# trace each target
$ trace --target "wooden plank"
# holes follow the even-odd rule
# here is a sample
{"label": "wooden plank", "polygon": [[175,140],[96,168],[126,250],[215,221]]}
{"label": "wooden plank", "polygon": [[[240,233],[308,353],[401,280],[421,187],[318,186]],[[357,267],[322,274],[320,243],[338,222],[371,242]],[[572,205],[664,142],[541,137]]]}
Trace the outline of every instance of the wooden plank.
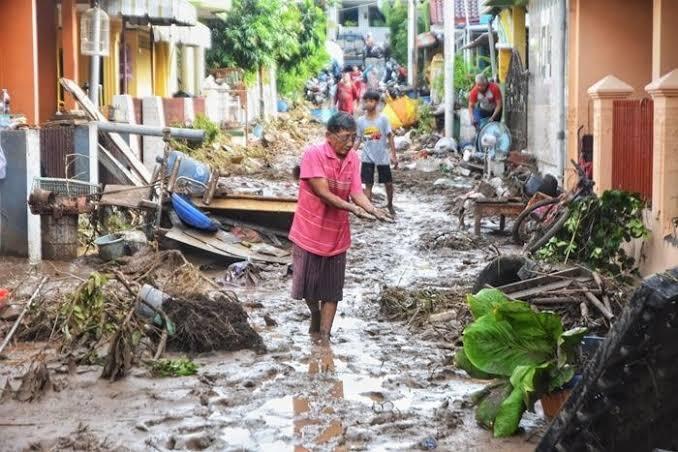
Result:
{"label": "wooden plank", "polygon": [[123,185],[107,184],[99,202],[99,204],[104,205],[134,208],[142,207],[140,203],[148,197],[148,189],[145,187],[138,187],[127,185]]}
{"label": "wooden plank", "polygon": [[105,148],[100,143],[98,146],[98,155],[99,161],[120,183],[138,186],[144,185],[140,178],[135,174],[131,172],[124,166]]}
{"label": "wooden plank", "polygon": [[254,261],[287,264],[291,263],[291,257],[276,257],[252,252],[250,249],[238,243],[227,243],[219,239],[218,236],[204,233],[200,231],[175,226],[167,232],[166,237],[168,238],[205,251],[211,253],[239,260],[250,260]]}
{"label": "wooden plank", "polygon": [[497,288],[507,294],[537,286],[547,284],[551,282],[562,280],[564,278],[571,278],[588,273],[580,267],[574,267],[569,269],[568,269],[546,275],[536,277],[498,287]]}
{"label": "wooden plank", "polygon": [[296,200],[274,200],[253,198],[237,196],[228,196],[226,197],[213,198],[209,205],[204,204],[201,198],[195,196],[192,200],[197,207],[208,210],[236,210],[283,213],[292,214],[296,211]]}
{"label": "wooden plank", "polygon": [[[146,185],[150,183],[151,179],[150,173],[144,165],[136,156],[128,145],[118,133],[109,132],[108,135],[114,144],[119,150],[122,155],[142,182],[140,185]],[[61,77],[60,82],[64,89],[70,93],[89,116],[91,118],[98,121],[109,122],[99,110],[90,100],[85,93],[74,81]]]}
{"label": "wooden plank", "polygon": [[573,280],[569,279],[565,280],[562,280],[542,285],[540,285],[519,291],[514,292],[507,294],[510,298],[517,299],[521,299],[524,297],[528,297],[533,295],[544,294],[549,291],[553,290],[560,289],[567,287],[573,283]]}

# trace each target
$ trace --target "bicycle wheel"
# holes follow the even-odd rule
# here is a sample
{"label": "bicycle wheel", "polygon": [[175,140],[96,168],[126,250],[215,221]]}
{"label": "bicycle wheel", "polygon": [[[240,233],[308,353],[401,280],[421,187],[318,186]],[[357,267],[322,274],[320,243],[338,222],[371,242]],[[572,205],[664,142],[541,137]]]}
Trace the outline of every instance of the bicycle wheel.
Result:
{"label": "bicycle wheel", "polygon": [[542,221],[531,216],[537,209],[548,205],[558,203],[558,198],[549,198],[537,202],[528,208],[521,212],[514,222],[512,232],[513,239],[516,244],[523,245],[531,239],[532,233],[532,229],[530,226],[530,221],[535,221],[537,225]]}
{"label": "bicycle wheel", "polygon": [[532,239],[527,244],[525,248],[528,252],[532,253],[536,251],[546,244],[552,237],[556,235],[566,222],[569,216],[569,207],[565,206],[556,212],[555,217],[551,224],[543,235],[539,236],[538,234],[533,235]]}

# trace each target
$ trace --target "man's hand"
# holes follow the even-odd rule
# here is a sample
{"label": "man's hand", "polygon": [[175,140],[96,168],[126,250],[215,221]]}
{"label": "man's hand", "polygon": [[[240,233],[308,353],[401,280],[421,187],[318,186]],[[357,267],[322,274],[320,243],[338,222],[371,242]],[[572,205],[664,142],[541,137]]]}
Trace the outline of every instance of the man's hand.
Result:
{"label": "man's hand", "polygon": [[350,212],[357,216],[357,217],[365,219],[374,220],[376,219],[376,217],[370,214],[362,208],[357,205],[353,204],[352,205],[352,209],[351,207]]}
{"label": "man's hand", "polygon": [[394,152],[391,156],[391,162],[393,166],[394,169],[398,169],[399,165],[398,159],[396,154]]}
{"label": "man's hand", "polygon": [[375,209],[371,214],[377,219],[377,220],[385,222],[393,223],[394,221],[393,217],[386,211],[376,208]]}

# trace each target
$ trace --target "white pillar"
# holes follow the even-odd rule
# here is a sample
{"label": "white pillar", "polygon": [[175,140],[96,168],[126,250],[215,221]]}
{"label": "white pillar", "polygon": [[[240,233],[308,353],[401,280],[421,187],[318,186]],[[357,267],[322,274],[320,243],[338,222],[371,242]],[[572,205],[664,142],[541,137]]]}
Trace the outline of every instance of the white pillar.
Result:
{"label": "white pillar", "polygon": [[454,108],[454,66],[455,44],[455,1],[443,1],[444,9],[444,74],[445,96],[444,106],[445,120],[445,136],[451,138],[453,134]]}
{"label": "white pillar", "polygon": [[198,96],[202,94],[202,83],[206,75],[205,60],[205,49],[202,47],[196,47],[194,50],[194,58],[195,62],[194,66],[195,70],[194,81],[194,95]]}
{"label": "white pillar", "polygon": [[179,49],[177,45],[172,42],[169,48],[169,63],[168,86],[168,90],[171,96],[179,90],[178,81],[178,57],[177,53]]}
{"label": "white pillar", "polygon": [[416,62],[417,50],[416,46],[417,28],[417,13],[416,0],[408,0],[408,75],[408,83],[410,86],[414,86],[416,82]]}
{"label": "white pillar", "polygon": [[193,47],[186,46],[182,46],[181,50],[182,54],[181,65],[181,89],[189,94],[193,94],[195,84],[194,79],[195,79],[194,62],[194,51]]}

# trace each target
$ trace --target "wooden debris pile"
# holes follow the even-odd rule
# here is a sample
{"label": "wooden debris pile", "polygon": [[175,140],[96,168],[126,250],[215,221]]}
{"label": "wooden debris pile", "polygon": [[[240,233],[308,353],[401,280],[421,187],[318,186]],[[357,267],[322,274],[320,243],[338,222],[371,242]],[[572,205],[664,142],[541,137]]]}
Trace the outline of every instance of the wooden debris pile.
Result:
{"label": "wooden debris pile", "polygon": [[610,279],[604,279],[599,274],[580,267],[575,267],[549,273],[538,274],[533,277],[517,282],[498,287],[510,298],[527,302],[534,305],[540,309],[555,312],[561,316],[564,327],[568,329],[577,326],[586,326],[591,333],[596,333],[603,336],[607,333],[611,324],[621,311],[624,305],[622,300],[626,300],[629,288],[620,286]]}

